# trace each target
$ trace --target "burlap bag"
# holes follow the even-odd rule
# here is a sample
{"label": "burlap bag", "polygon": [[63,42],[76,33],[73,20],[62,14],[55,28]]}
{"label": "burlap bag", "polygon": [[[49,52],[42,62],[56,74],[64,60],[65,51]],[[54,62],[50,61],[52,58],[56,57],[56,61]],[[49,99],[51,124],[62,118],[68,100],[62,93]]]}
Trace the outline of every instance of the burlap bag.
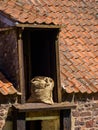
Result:
{"label": "burlap bag", "polygon": [[41,102],[49,104],[53,104],[52,93],[54,85],[54,83],[53,79],[49,78],[51,77],[38,76],[34,78],[31,80],[31,95],[29,99],[28,98],[28,102],[37,102],[41,103]]}

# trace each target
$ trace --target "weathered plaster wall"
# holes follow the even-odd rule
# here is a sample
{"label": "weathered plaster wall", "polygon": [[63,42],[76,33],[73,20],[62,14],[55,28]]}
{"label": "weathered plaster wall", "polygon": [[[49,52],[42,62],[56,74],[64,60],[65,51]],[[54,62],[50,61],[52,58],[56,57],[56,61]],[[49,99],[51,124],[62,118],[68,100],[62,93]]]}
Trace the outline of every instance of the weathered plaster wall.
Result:
{"label": "weathered plaster wall", "polygon": [[0,72],[1,70],[14,85],[15,86],[17,87],[18,85],[18,60],[17,45],[17,40],[16,31],[14,30],[8,30],[10,31],[6,31],[0,32]]}

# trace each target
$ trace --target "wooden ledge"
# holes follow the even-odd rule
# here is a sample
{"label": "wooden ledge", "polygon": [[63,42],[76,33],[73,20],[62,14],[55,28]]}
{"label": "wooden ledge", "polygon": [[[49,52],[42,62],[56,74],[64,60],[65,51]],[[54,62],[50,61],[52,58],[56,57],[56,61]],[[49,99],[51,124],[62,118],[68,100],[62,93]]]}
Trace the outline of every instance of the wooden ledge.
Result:
{"label": "wooden ledge", "polygon": [[72,103],[69,103],[63,102],[61,103],[55,103],[51,105],[43,103],[31,103],[19,104],[15,104],[14,103],[13,108],[19,112],[28,112],[35,111],[50,110],[62,110],[67,109],[76,108],[76,105]]}

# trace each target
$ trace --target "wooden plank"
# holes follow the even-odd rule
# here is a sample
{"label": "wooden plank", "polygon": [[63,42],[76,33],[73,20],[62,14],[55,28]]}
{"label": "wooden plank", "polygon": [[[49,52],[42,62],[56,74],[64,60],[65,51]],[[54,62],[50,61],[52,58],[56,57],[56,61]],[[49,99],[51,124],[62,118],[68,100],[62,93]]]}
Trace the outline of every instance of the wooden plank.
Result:
{"label": "wooden plank", "polygon": [[22,94],[21,99],[21,103],[25,103],[25,82],[24,69],[24,62],[23,58],[24,60],[23,55],[23,42],[21,38],[22,37],[21,34],[22,36],[21,32],[22,33],[20,30],[19,34],[18,45],[18,49],[19,63],[19,76],[20,86],[20,90]]}
{"label": "wooden plank", "polygon": [[26,112],[35,111],[48,110],[61,110],[75,108],[76,106],[76,105],[69,103],[55,103],[52,105],[41,103],[27,103],[23,104],[17,104],[12,106],[20,112]]}
{"label": "wooden plank", "polygon": [[47,116],[43,117],[27,117],[26,120],[27,121],[40,120],[54,120],[58,119],[58,116]]}
{"label": "wooden plank", "polygon": [[61,28],[61,26],[59,25],[50,25],[40,24],[42,25],[34,24],[21,24],[19,23],[15,25],[18,27],[22,27],[22,28],[26,27],[31,28]]}

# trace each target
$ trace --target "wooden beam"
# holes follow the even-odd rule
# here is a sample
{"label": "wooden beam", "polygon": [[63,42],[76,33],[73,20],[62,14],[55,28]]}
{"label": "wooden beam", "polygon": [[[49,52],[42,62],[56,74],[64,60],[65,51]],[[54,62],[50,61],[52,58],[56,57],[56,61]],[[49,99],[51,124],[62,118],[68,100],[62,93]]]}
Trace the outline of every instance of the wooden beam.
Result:
{"label": "wooden beam", "polygon": [[18,110],[20,112],[31,112],[36,111],[49,110],[61,110],[74,108],[77,106],[71,103],[55,103],[52,105],[47,104],[43,103],[26,103],[24,104],[19,104],[13,105],[14,109]]}
{"label": "wooden beam", "polygon": [[22,36],[21,32],[22,33],[20,30],[19,34],[18,45],[18,49],[19,63],[19,76],[20,86],[20,90],[22,94],[21,97],[21,103],[25,103],[25,82],[24,69],[24,62],[23,58],[24,60],[23,55],[23,42],[21,38],[22,37],[21,34]]}
{"label": "wooden beam", "polygon": [[26,120],[27,121],[40,120],[55,120],[59,118],[58,116],[46,116],[40,117],[41,116],[37,117],[27,117]]}
{"label": "wooden beam", "polygon": [[[46,120],[44,121],[48,120],[47,115],[46,116],[42,113],[45,117],[43,118],[36,115],[37,114],[42,112],[47,112],[48,114],[48,116],[50,120],[53,119],[57,119],[57,118],[59,119],[60,117],[60,130],[71,130],[71,108],[75,108],[76,106],[74,104],[68,103],[56,103],[52,105],[41,103],[27,103],[25,104],[14,104],[13,107],[13,113],[14,111],[13,117],[14,115],[13,126],[14,126],[13,129],[16,130],[26,130],[26,119],[27,121],[36,120]],[[49,116],[50,112],[51,113],[51,109],[53,113],[53,110],[55,114],[57,115],[52,114],[54,115],[50,116],[52,115]],[[30,116],[31,117],[27,116],[27,114],[28,112],[33,112]],[[58,114],[55,113],[57,110],[58,112]],[[36,116],[33,115],[32,117],[32,114],[34,113]],[[59,114],[61,115],[58,115]]]}
{"label": "wooden beam", "polygon": [[61,88],[60,75],[60,69],[59,56],[59,47],[58,36],[57,39],[55,43],[56,51],[56,69],[57,81],[56,80],[57,84],[57,89],[56,87],[57,91],[57,102],[60,102],[58,103],[62,102],[62,99]]}
{"label": "wooden beam", "polygon": [[16,24],[16,27],[20,27],[25,28],[25,27],[32,28],[58,28],[58,29],[62,27],[58,25],[51,25],[39,24],[41,25],[37,24],[22,24],[18,23],[20,24]]}

